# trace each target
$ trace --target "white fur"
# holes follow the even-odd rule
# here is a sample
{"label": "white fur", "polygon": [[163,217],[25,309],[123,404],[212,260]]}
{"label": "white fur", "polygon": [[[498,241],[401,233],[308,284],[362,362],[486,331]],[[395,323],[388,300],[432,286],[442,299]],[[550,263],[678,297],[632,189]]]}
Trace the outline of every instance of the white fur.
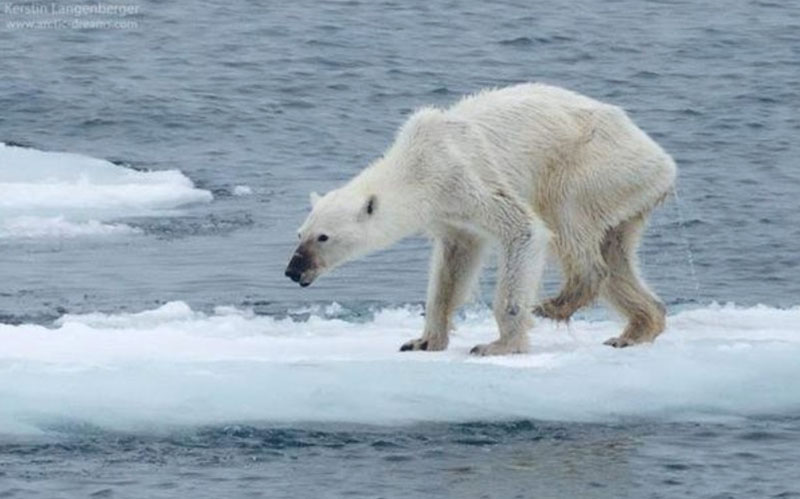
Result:
{"label": "white fur", "polygon": [[[405,344],[405,349],[445,349],[453,311],[464,302],[476,277],[487,239],[499,242],[498,286],[493,306],[501,337],[492,343],[475,347],[474,354],[500,354],[527,350],[526,332],[532,324],[531,312],[549,243],[559,253],[569,280],[562,295],[586,298],[598,293],[610,272],[600,249],[613,229],[637,217],[643,218],[671,190],[677,169],[670,157],[629,119],[621,109],[560,88],[539,84],[526,84],[495,90],[487,90],[465,98],[449,109],[423,108],[407,119],[387,153],[344,186],[320,198],[300,230],[301,241],[318,262],[307,274],[307,281],[345,261],[385,247],[408,235],[424,231],[435,239],[423,337]],[[635,276],[631,301],[659,303]],[[624,253],[619,258],[636,277],[634,254]],[[635,252],[636,238],[624,236],[631,241],[614,246]],[[369,198],[376,200],[372,215],[365,212]],[[330,238],[325,243],[316,240],[323,232]]]}

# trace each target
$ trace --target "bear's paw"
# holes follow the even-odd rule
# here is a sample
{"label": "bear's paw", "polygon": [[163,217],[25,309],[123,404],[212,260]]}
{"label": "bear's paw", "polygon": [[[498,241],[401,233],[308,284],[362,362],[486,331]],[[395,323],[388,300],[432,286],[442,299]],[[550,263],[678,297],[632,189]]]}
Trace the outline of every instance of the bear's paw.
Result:
{"label": "bear's paw", "polygon": [[528,349],[525,341],[510,341],[498,340],[487,344],[481,344],[477,345],[470,350],[470,354],[478,356],[491,356],[496,355],[519,354],[526,353]]}
{"label": "bear's paw", "polygon": [[441,351],[446,349],[448,343],[447,338],[431,337],[422,337],[422,338],[411,340],[403,344],[400,348],[400,352],[409,351]]}

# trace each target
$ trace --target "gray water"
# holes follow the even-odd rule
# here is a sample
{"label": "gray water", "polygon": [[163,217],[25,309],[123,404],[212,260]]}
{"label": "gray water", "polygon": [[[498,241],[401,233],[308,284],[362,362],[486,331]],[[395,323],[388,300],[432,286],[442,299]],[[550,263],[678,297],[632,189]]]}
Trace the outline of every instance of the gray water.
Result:
{"label": "gray water", "polygon": [[[625,107],[637,123],[673,154],[679,167],[678,202],[671,200],[655,214],[641,252],[645,275],[670,307],[731,301],[745,305],[795,306],[800,292],[800,223],[800,147],[800,6],[793,2],[583,1],[534,3],[446,2],[141,2],[127,29],[13,28],[6,21],[24,18],[4,12],[0,29],[0,141],[48,150],[78,152],[140,169],[178,169],[215,196],[214,203],[189,207],[170,217],[124,220],[144,231],[144,237],[60,240],[0,240],[0,313],[6,323],[48,322],[67,312],[142,310],[174,299],[204,311],[224,303],[278,316],[301,304],[339,301],[354,309],[422,302],[426,283],[429,243],[419,237],[345,267],[308,289],[301,290],[281,275],[313,190],[325,192],[355,174],[388,146],[397,127],[418,105],[449,105],[466,92],[525,81],[541,81],[564,86]],[[0,448],[0,495],[7,497],[231,497],[449,496],[458,497],[795,497],[800,491],[792,466],[800,460],[797,419],[766,419],[694,427],[636,422],[631,427],[486,423],[390,428],[210,428],[165,435],[119,435],[98,429],[60,428],[45,442],[4,442]],[[236,184],[253,187],[252,196],[232,196]],[[487,300],[494,276],[489,271],[481,281]],[[463,432],[491,435],[462,443]]]}
{"label": "gray water", "polygon": [[4,497],[182,497],[201,498],[240,497],[296,498],[347,497],[413,497],[552,498],[577,497],[620,498],[708,497],[787,498],[799,496],[796,472],[798,420],[761,420],[729,425],[661,424],[594,425],[515,422],[490,424],[424,425],[396,430],[381,428],[266,428],[234,426],[175,433],[165,437],[107,434],[72,428],[72,439],[55,443],[5,443],[0,447]]}

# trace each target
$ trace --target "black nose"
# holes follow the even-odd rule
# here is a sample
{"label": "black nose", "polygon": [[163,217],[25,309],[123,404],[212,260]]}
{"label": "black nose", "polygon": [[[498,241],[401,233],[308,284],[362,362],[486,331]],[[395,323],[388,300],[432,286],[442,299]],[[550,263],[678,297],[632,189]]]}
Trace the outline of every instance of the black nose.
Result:
{"label": "black nose", "polygon": [[[295,282],[300,282],[302,277],[303,273],[309,269],[310,260],[306,252],[302,246],[300,246],[293,255],[288,264],[284,275]],[[308,286],[308,283],[304,284]]]}
{"label": "black nose", "polygon": [[300,280],[302,273],[296,269],[291,267],[289,267],[285,272],[285,276],[291,279],[292,281],[297,282]]}

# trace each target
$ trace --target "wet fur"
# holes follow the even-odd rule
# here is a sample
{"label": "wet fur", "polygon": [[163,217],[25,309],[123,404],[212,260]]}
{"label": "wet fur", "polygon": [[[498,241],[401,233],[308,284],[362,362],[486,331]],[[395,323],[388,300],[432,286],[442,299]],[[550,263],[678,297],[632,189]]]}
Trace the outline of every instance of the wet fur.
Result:
{"label": "wet fur", "polygon": [[[441,350],[447,347],[453,312],[466,300],[480,270],[481,256],[490,241],[499,247],[498,276],[493,308],[500,335],[494,342],[477,346],[471,351],[479,356],[527,351],[527,330],[532,326],[536,294],[548,250],[557,254],[566,278],[561,293],[535,308],[538,315],[567,321],[575,311],[601,296],[629,320],[624,332],[608,344],[621,347],[652,340],[664,329],[664,307],[640,278],[636,262],[636,250],[649,212],[671,191],[677,170],[671,158],[618,108],[560,88],[535,83],[485,91],[466,98],[449,109],[424,108],[413,115],[401,129],[392,147],[380,159],[344,186],[321,198],[301,230],[301,237],[311,241],[322,230],[348,238],[334,252],[334,246],[310,245],[321,261],[331,262],[331,266],[386,246],[414,232],[427,232],[434,240],[423,336],[404,344],[401,350]],[[376,214],[366,220],[357,215],[371,195],[377,199]]]}

